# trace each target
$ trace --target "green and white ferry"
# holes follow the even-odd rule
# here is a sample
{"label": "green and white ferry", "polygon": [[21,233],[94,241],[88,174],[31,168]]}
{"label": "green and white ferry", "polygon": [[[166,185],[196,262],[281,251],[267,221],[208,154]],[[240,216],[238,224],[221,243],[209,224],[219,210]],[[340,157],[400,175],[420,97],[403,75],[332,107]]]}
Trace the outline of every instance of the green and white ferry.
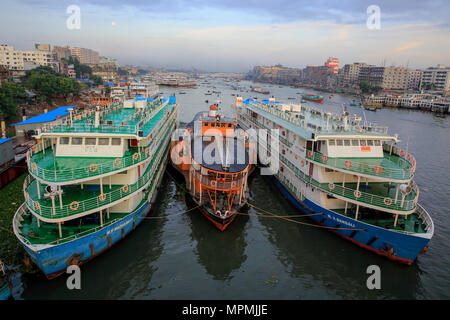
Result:
{"label": "green and white ferry", "polygon": [[258,154],[266,152],[275,156],[278,165],[273,176],[276,185],[287,199],[297,208],[305,213],[324,228],[364,248],[393,260],[407,264],[412,264],[419,254],[425,250],[434,233],[434,226],[431,216],[418,202],[419,188],[413,180],[417,162],[407,149],[402,149],[397,135],[388,135],[388,128],[364,121],[358,116],[351,117],[345,110],[342,116],[301,105],[279,103],[274,99],[258,101],[238,97],[236,106],[239,123],[246,129],[266,129],[270,137],[268,146],[259,144]]}
{"label": "green and white ferry", "polygon": [[32,260],[43,272],[50,279],[64,273],[69,265],[80,265],[90,260],[109,248],[135,229],[151,209],[166,166],[171,137],[177,123],[178,106],[174,97],[154,99],[139,98],[92,109],[69,109],[70,117],[60,125],[48,125],[38,129],[35,137],[37,141],[35,149],[27,153],[27,161],[29,176],[24,180],[23,189],[25,201],[13,217],[13,231]]}

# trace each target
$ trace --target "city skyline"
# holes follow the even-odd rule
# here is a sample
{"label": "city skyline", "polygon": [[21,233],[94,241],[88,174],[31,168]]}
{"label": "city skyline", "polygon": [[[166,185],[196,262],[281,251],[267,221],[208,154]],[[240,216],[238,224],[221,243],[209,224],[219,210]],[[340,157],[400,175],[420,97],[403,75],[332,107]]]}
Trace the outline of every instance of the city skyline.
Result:
{"label": "city skyline", "polygon": [[[122,65],[127,64],[175,69],[196,69],[215,72],[247,72],[255,65],[274,65],[279,63],[288,67],[302,68],[308,65],[322,65],[329,56],[339,58],[339,67],[351,62],[364,62],[376,65],[393,65],[424,69],[439,64],[450,65],[450,58],[447,53],[450,49],[448,34],[450,27],[445,15],[449,8],[450,4],[443,1],[433,1],[425,3],[402,1],[391,3],[387,1],[369,2],[351,1],[343,4],[312,1],[247,1],[243,2],[195,1],[130,1],[125,5],[115,1],[48,1],[38,4],[28,0],[20,1],[5,0],[5,4],[10,10],[1,12],[0,27],[8,32],[2,34],[1,43],[11,45],[18,49],[31,49],[35,43],[88,48],[98,51],[100,55],[113,57]],[[66,25],[69,15],[66,11],[69,5],[78,5],[81,11],[81,24],[79,30],[69,30]],[[366,24],[368,16],[366,8],[372,4],[380,7],[381,29],[369,30]]]}

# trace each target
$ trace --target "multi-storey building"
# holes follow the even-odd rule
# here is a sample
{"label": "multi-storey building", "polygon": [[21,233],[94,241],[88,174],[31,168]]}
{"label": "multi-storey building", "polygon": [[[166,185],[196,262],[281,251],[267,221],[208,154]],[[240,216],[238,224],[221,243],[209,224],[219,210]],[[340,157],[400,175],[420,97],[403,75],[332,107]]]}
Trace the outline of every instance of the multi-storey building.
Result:
{"label": "multi-storey building", "polygon": [[439,65],[436,67],[430,67],[423,71],[421,81],[421,87],[423,88],[434,85],[434,89],[442,91],[450,91],[450,78],[449,80],[450,67],[446,67],[443,65]]}
{"label": "multi-storey building", "polygon": [[4,66],[10,70],[22,70],[24,69],[24,65],[22,55],[23,54],[19,51],[14,50],[14,47],[6,45],[0,45],[0,65]]}
{"label": "multi-storey building", "polygon": [[0,65],[6,66],[9,70],[18,71],[23,71],[24,69],[28,69],[34,66],[52,66],[52,55],[50,51],[38,50],[15,50],[14,47],[6,45],[0,45]]}
{"label": "multi-storey building", "polygon": [[357,80],[360,82],[367,82],[374,86],[378,86],[384,89],[395,90],[406,90],[408,86],[408,79],[409,69],[402,67],[386,67],[370,66],[360,67],[359,79]]}
{"label": "multi-storey building", "polygon": [[98,64],[99,62],[99,53],[96,51],[90,49],[82,48],[70,48],[71,54],[72,56],[76,57],[79,61],[80,63],[85,64]]}
{"label": "multi-storey building", "polygon": [[339,62],[338,58],[331,57],[330,56],[326,62],[325,61],[325,66],[331,68],[334,74],[337,74],[339,69]]}
{"label": "multi-storey building", "polygon": [[416,69],[418,70],[409,70],[408,77],[408,90],[419,90],[420,88],[420,84],[422,76],[422,70]]}
{"label": "multi-storey building", "polygon": [[342,69],[342,85],[345,87],[351,87],[360,83],[358,83],[361,68],[364,67],[368,67],[369,65],[365,63],[361,63],[357,62],[357,63],[343,65],[345,66]]}

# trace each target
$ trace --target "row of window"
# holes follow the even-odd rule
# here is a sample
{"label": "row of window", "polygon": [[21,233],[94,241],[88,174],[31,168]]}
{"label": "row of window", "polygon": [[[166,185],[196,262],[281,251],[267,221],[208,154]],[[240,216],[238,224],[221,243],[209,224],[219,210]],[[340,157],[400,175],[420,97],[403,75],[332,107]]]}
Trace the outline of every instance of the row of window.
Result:
{"label": "row of window", "polygon": [[381,144],[380,140],[366,140],[350,139],[346,139],[342,140],[338,139],[335,140],[333,139],[329,140],[328,141],[328,145],[331,146],[380,146]]}
{"label": "row of window", "polygon": [[233,127],[232,123],[228,123],[210,122],[203,122],[203,126],[206,127],[218,127],[227,128],[225,127],[231,128]]}
{"label": "row of window", "polygon": [[89,138],[71,137],[73,138],[67,137],[61,137],[59,141],[59,144],[64,145],[82,145],[83,143],[83,138],[84,140],[84,145],[100,145],[105,146],[110,145],[117,146],[121,145],[121,138]]}

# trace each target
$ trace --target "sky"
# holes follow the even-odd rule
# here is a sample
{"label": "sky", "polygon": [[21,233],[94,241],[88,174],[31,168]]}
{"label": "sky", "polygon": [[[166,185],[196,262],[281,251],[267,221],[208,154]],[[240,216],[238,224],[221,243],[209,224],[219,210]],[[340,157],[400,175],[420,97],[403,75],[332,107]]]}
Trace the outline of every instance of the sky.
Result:
{"label": "sky", "polygon": [[[391,65],[424,68],[439,64],[450,65],[450,0],[433,0],[423,1],[408,0],[372,1],[358,0],[347,1],[297,0],[128,0],[2,0],[0,4],[0,44],[9,44],[20,50],[32,50],[34,43],[48,43],[54,45],[89,48],[99,51],[101,55],[115,58],[122,65],[127,64],[175,69],[195,69],[214,72],[246,72],[256,65],[270,65],[279,64],[290,67],[302,68],[308,65],[323,65],[327,57],[338,57],[341,66],[347,63],[364,62],[376,65]],[[80,8],[80,29],[69,29],[66,21],[71,18],[66,8],[74,4]],[[373,11],[367,8],[372,5],[379,7],[379,20],[374,19]],[[378,20],[379,28],[372,28]]]}

